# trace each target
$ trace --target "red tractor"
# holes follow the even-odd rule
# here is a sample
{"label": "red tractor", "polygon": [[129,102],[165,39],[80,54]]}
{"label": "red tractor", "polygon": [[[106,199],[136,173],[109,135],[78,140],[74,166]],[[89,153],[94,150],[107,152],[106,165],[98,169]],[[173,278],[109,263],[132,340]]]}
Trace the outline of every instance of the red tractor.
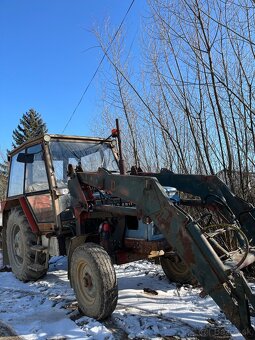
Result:
{"label": "red tractor", "polygon": [[[3,229],[4,263],[10,265],[15,276],[22,281],[36,280],[41,277],[47,272],[49,257],[68,254],[69,268],[69,277],[81,309],[86,315],[99,319],[103,319],[111,314],[116,307],[118,291],[117,284],[113,263],[119,264],[150,257],[157,257],[170,249],[163,235],[151,220],[139,218],[135,206],[131,201],[122,199],[113,195],[109,191],[97,189],[79,181],[76,173],[83,172],[95,172],[101,167],[111,173],[120,174],[117,152],[114,141],[109,139],[53,135],[47,134],[25,143],[10,153],[10,166],[7,198],[3,205]],[[190,279],[191,273],[176,255],[171,254],[171,260],[167,257],[162,258],[162,265],[171,280],[177,280],[186,281]],[[175,195],[174,189],[169,195],[169,199]]]}
{"label": "red tractor", "polygon": [[[80,308],[86,315],[100,320],[110,316],[116,306],[118,294],[116,275],[113,264],[120,264],[147,258],[159,258],[164,271],[171,281],[190,282],[194,278],[202,285],[204,292],[212,297],[229,319],[243,334],[248,339],[255,339],[255,334],[250,322],[249,303],[255,310],[255,298],[241,270],[255,261],[255,235],[254,230],[255,212],[253,207],[234,195],[225,184],[215,176],[183,175],[175,174],[165,169],[158,173],[145,173],[134,167],[126,175],[121,153],[118,125],[111,137],[117,137],[119,147],[117,152],[113,139],[77,137],[47,134],[25,143],[11,152],[7,197],[2,206],[2,233],[4,264],[10,265],[15,276],[22,281],[37,280],[47,272],[50,256],[68,255],[68,274]],[[205,212],[196,219],[192,218],[186,207],[197,208]],[[220,211],[221,223],[212,222],[213,211]],[[223,240],[227,235],[232,237],[231,247]]]}

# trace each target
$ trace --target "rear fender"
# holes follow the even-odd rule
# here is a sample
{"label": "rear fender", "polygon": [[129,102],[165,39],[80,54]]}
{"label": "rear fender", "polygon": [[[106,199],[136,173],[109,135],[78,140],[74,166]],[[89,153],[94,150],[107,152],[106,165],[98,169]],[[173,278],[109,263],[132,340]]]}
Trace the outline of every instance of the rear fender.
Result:
{"label": "rear fender", "polygon": [[38,226],[30,208],[27,201],[25,197],[20,197],[19,200],[20,206],[21,206],[24,213],[27,219],[33,233],[38,234],[40,233]]}

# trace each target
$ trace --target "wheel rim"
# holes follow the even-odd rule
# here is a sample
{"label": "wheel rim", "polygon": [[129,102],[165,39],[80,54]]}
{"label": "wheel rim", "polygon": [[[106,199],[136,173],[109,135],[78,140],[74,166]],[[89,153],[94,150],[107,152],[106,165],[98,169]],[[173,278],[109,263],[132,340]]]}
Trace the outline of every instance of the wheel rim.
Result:
{"label": "wheel rim", "polygon": [[77,269],[77,282],[79,290],[81,293],[81,295],[84,300],[86,305],[93,305],[96,299],[97,293],[97,289],[91,268],[88,263],[84,261],[80,261],[78,264]]}
{"label": "wheel rim", "polygon": [[20,265],[23,263],[24,251],[24,247],[21,238],[21,231],[19,226],[15,224],[12,233],[12,239],[13,241],[12,248],[14,256],[14,261],[15,259],[16,264]]}

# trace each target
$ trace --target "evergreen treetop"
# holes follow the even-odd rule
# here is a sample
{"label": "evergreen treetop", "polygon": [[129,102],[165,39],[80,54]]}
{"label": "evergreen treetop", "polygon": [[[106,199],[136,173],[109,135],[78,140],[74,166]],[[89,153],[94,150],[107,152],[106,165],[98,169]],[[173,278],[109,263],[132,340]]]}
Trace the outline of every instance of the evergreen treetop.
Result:
{"label": "evergreen treetop", "polygon": [[14,148],[22,144],[26,141],[41,135],[47,132],[47,128],[45,123],[43,121],[40,114],[33,109],[30,109],[29,111],[24,114],[20,120],[20,123],[14,131],[13,129],[13,135],[12,133],[13,141],[12,146]]}

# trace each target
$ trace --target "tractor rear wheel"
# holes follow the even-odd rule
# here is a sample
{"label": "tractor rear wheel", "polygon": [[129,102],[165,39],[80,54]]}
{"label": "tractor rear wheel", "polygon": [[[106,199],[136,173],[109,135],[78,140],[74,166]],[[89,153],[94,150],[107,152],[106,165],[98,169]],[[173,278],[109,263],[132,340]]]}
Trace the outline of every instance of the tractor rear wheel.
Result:
{"label": "tractor rear wheel", "polygon": [[36,280],[43,276],[47,272],[47,268],[45,268],[46,259],[46,255],[41,252],[38,256],[38,261],[37,270],[33,269],[35,260],[35,251],[30,248],[37,244],[37,237],[32,231],[30,227],[26,218],[23,213],[20,209],[15,208],[11,212],[8,219],[7,224],[6,236],[7,248],[10,265],[15,276],[19,279],[25,282],[32,280]]}
{"label": "tractor rear wheel", "polygon": [[76,295],[79,307],[83,313],[87,316],[100,320],[104,319],[111,315],[116,306],[118,297],[118,289],[115,271],[108,253],[99,245],[92,243],[85,243],[75,249],[71,257],[70,270],[71,283]]}
{"label": "tractor rear wheel", "polygon": [[191,282],[195,280],[194,279],[190,270],[186,264],[176,255],[174,258],[164,256],[160,257],[160,262],[163,270],[169,281],[183,284],[186,283],[193,283]]}

